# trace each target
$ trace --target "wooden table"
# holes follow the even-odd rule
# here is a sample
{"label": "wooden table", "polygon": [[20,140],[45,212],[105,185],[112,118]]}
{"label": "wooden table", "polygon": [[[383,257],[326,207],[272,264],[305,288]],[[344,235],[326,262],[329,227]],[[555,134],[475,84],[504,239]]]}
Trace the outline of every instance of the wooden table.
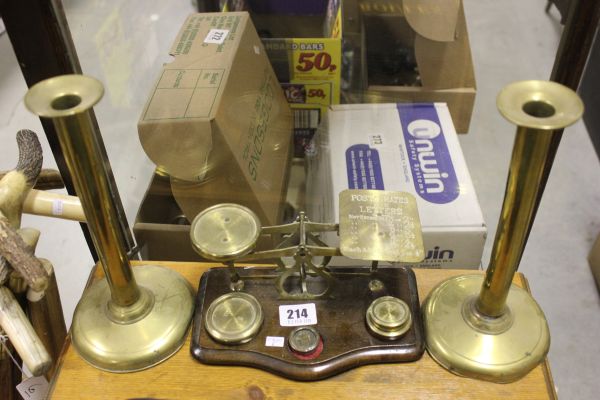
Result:
{"label": "wooden table", "polygon": [[[364,366],[318,382],[296,382],[256,369],[243,367],[203,365],[192,358],[189,351],[190,339],[189,333],[187,341],[178,353],[163,363],[144,371],[124,374],[109,373],[93,368],[77,355],[68,339],[59,362],[58,372],[52,382],[49,399],[208,399],[231,400],[322,399],[340,400],[345,399],[444,399],[557,399],[547,360],[537,367],[525,377],[517,382],[509,384],[497,384],[456,376],[436,364],[427,353],[417,362],[398,364],[384,364]],[[458,270],[432,270],[416,269],[416,274],[421,302],[434,285],[450,276],[475,272]],[[166,265],[183,274],[196,288],[202,273],[212,264],[163,262],[151,262],[156,265]],[[527,282],[520,273],[514,278],[517,284],[527,287]]]}

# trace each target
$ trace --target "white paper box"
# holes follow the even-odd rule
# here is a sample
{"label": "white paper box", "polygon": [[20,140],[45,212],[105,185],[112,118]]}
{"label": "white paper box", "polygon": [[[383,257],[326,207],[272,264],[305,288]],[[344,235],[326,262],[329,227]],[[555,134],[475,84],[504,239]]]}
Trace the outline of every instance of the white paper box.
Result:
{"label": "white paper box", "polygon": [[[426,260],[414,266],[430,268],[455,268],[476,269],[480,267],[487,231],[478,201],[446,103],[403,104],[359,104],[332,106],[316,135],[307,157],[307,212],[310,219],[319,222],[339,222],[338,193],[346,189],[375,189],[410,192],[416,198],[423,232]],[[365,265],[364,261],[352,260],[337,256],[330,265]],[[328,245],[339,246],[339,239],[334,232],[320,236]]]}

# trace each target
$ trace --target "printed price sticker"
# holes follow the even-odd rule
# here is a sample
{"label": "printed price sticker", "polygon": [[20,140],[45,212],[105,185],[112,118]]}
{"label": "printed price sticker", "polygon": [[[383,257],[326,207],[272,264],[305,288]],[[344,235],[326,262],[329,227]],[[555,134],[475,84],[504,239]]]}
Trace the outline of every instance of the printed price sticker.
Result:
{"label": "printed price sticker", "polygon": [[322,51],[309,51],[307,52],[302,52],[298,53],[298,57],[296,61],[296,70],[300,72],[308,72],[314,69],[318,71],[324,72],[328,72],[332,73],[337,70],[337,65],[332,62],[332,57],[330,53]]}
{"label": "printed price sticker", "polygon": [[42,400],[46,399],[49,387],[48,383],[44,376],[38,376],[27,379],[16,386],[16,389],[25,400]]}
{"label": "printed price sticker", "polygon": [[285,339],[284,337],[271,336],[267,336],[265,342],[265,346],[268,347],[284,347]]}
{"label": "printed price sticker", "polygon": [[300,326],[313,325],[317,324],[317,317],[315,303],[309,303],[307,304],[279,305],[279,311],[280,325],[289,327],[296,326]]}
{"label": "printed price sticker", "polygon": [[222,44],[227,36],[229,32],[229,30],[223,29],[211,29],[208,33],[204,40],[204,43],[207,43]]}

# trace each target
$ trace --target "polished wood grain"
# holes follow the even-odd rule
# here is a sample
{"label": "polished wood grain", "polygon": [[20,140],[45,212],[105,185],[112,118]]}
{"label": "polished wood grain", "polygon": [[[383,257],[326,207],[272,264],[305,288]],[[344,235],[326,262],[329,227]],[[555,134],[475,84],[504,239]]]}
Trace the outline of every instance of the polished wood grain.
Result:
{"label": "polished wood grain", "polygon": [[[371,365],[358,368],[319,382],[294,382],[257,369],[242,367],[209,366],[198,363],[189,354],[189,337],[181,350],[173,357],[159,365],[141,372],[122,374],[109,373],[91,367],[80,358],[67,340],[59,366],[60,370],[52,384],[50,399],[216,399],[222,400],[329,399],[335,400],[350,399],[426,399],[430,400],[465,399],[557,399],[547,361],[536,368],[524,378],[512,384],[497,384],[456,376],[436,364],[426,353],[421,360],[412,363]],[[460,270],[430,270],[416,269],[416,274],[421,302],[435,285],[446,278],[456,275],[475,272]],[[182,274],[196,287],[201,274],[212,264],[190,263],[172,263],[152,262],[158,265],[167,265]],[[514,278],[517,284],[527,287],[527,282],[520,273]]]}

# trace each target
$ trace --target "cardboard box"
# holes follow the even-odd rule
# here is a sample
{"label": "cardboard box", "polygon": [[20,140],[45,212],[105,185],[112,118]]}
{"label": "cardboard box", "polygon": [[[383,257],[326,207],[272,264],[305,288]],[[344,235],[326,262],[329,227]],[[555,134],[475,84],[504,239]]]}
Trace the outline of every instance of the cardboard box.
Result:
{"label": "cardboard box", "polygon": [[169,177],[155,174],[140,205],[132,230],[142,259],[147,260],[192,261],[202,260],[192,247],[190,237],[190,223],[176,203],[171,191]]}
{"label": "cardboard box", "polygon": [[326,12],[316,13],[324,8],[314,1],[302,2],[263,2],[243,0],[230,1],[225,6],[224,10],[248,10],[262,40],[281,86],[293,111],[295,132],[294,153],[295,157],[302,157],[323,115],[329,106],[340,102],[341,45],[341,0],[320,1],[326,5]]}
{"label": "cardboard box", "polygon": [[175,60],[165,65],[144,109],[138,125],[140,141],[149,158],[164,172],[186,187],[183,200],[177,199],[189,220],[204,208],[217,203],[236,202],[251,208],[265,224],[275,224],[281,222],[291,156],[292,124],[291,112],[271,67],[262,44],[247,12],[194,14],[187,18],[170,51]]}
{"label": "cardboard box", "polygon": [[475,79],[465,17],[461,0],[345,0],[343,9],[344,53],[353,55],[345,63],[348,67],[342,78],[343,96],[350,102],[443,102],[447,103],[456,129],[460,133],[468,132],[476,91]]}
{"label": "cardboard box", "polygon": [[[339,222],[338,194],[345,189],[376,189],[408,192],[415,196],[422,225],[426,259],[416,266],[431,268],[479,268],[487,231],[472,182],[446,105],[441,103],[431,104],[364,104],[332,106],[315,137],[311,151],[307,153],[307,214],[311,220],[319,222]],[[333,259],[333,265],[356,265],[365,263],[340,257]],[[334,233],[322,236],[326,243],[336,247],[340,238]]]}

